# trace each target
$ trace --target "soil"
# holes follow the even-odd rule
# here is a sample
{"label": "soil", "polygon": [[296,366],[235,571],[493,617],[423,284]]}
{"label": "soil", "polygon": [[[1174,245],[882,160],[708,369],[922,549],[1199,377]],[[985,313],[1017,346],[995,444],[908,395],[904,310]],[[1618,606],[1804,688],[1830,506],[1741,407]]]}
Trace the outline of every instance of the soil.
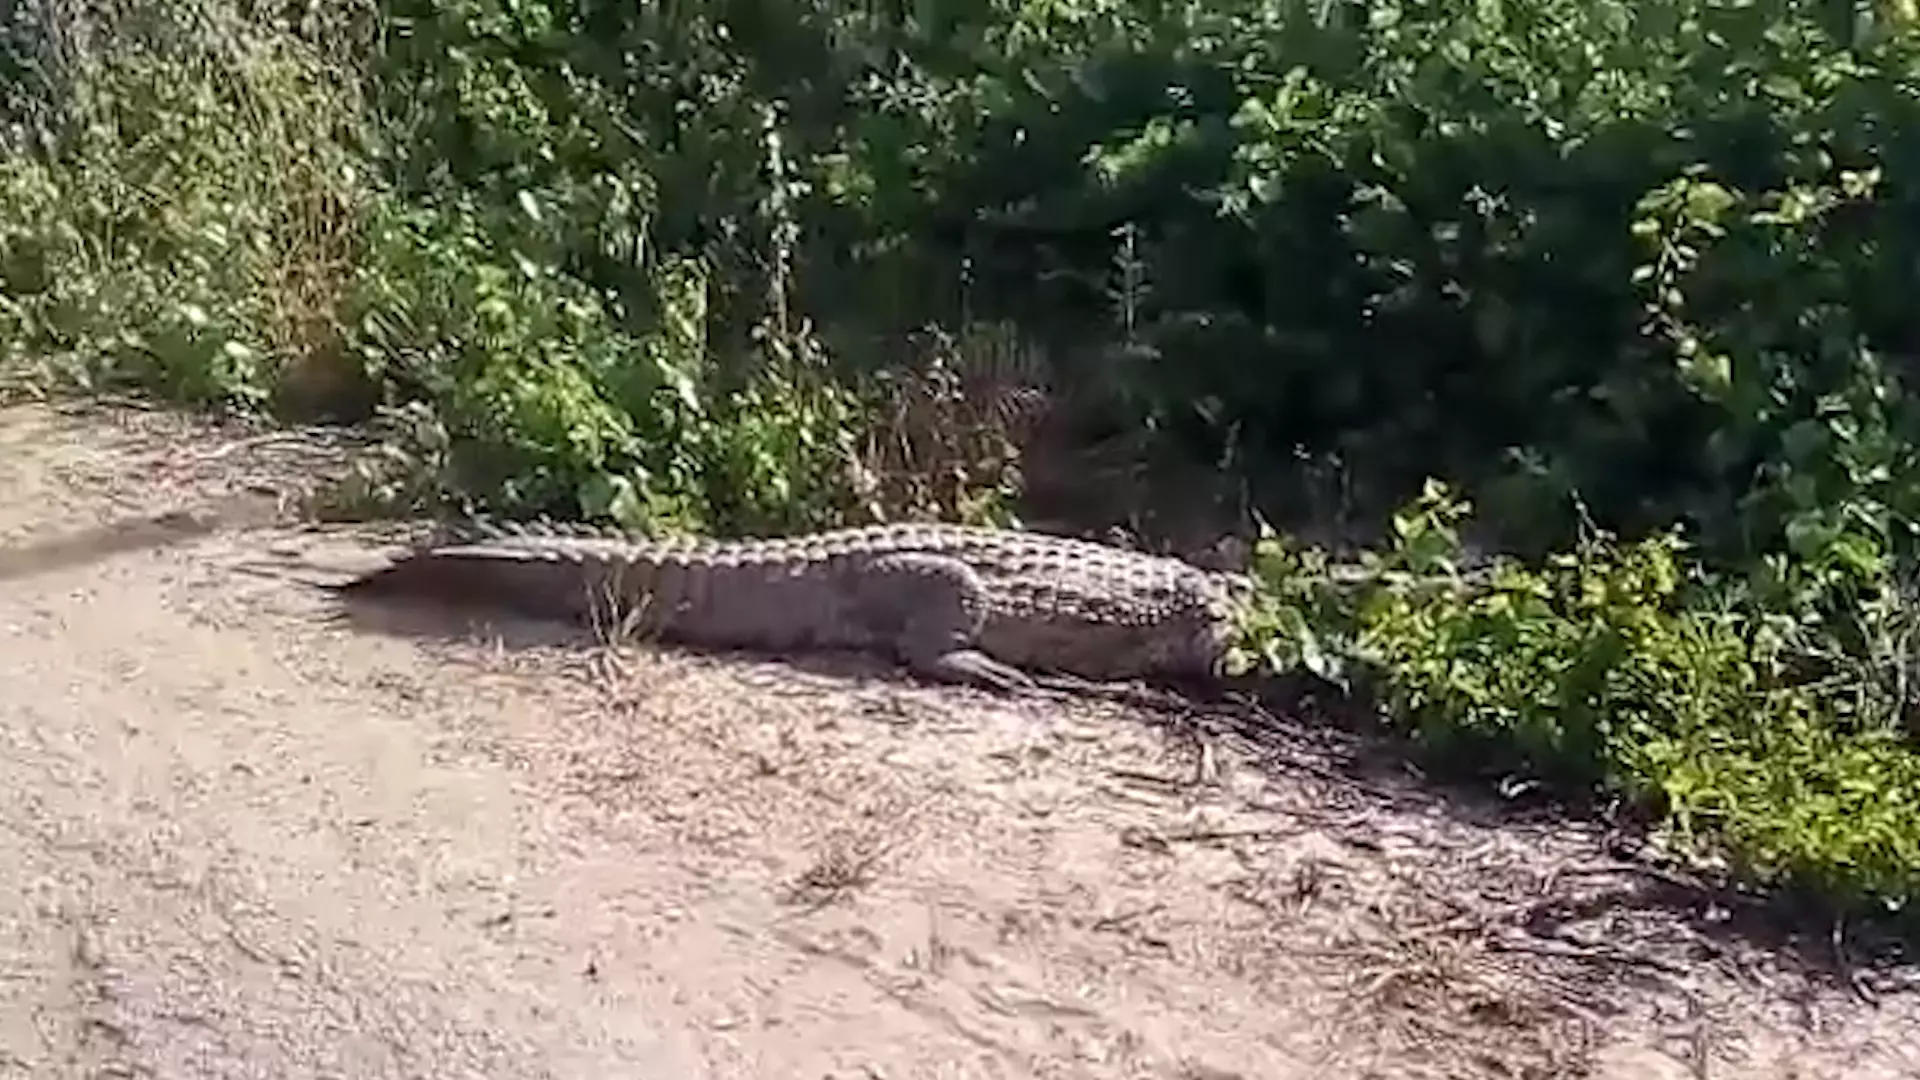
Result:
{"label": "soil", "polygon": [[1644,862],[1599,826],[1560,814],[1474,804],[1303,720],[1231,721],[1202,709],[1148,711],[1107,702],[1014,699],[916,683],[880,665],[849,660],[787,662],[600,644],[551,627],[464,621],[429,611],[346,612],[318,585],[378,559],[384,549],[365,529],[270,524],[284,486],[340,468],[343,445],[311,434],[261,435],[151,411],[21,405],[0,412],[0,1077],[697,1078],[1878,1077],[1920,1076],[1920,979],[1896,961],[1863,957],[1851,927],[1801,926]]}

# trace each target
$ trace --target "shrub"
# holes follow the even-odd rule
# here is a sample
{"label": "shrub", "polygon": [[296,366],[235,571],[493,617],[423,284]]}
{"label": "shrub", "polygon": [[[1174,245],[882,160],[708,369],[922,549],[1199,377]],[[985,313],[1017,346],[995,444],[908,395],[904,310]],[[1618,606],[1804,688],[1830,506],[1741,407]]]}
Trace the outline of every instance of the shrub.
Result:
{"label": "shrub", "polygon": [[54,380],[87,387],[148,386],[181,400],[241,407],[262,406],[286,377],[326,384],[353,380],[340,364],[337,310],[352,273],[354,220],[367,191],[339,135],[357,117],[356,79],[317,42],[184,4],[107,8],[113,47],[76,57],[67,114],[49,155],[9,154],[0,163],[0,266],[8,301],[0,344],[11,364],[35,367]]}
{"label": "shrub", "polygon": [[1457,529],[1468,508],[1432,484],[1422,499],[1395,517],[1395,544],[1361,563],[1365,573],[1337,588],[1322,567],[1275,536],[1263,543],[1259,561],[1267,605],[1246,626],[1242,659],[1282,668],[1299,665],[1368,686],[1386,715],[1433,761],[1492,779],[1522,778],[1647,809],[1678,847],[1695,856],[1721,858],[1748,880],[1794,883],[1845,904],[1870,901],[1898,910],[1920,895],[1920,751],[1905,737],[1894,703],[1883,698],[1863,708],[1846,697],[1873,689],[1848,680],[1809,680],[1792,647],[1767,631],[1782,613],[1730,602],[1727,587],[1702,571],[1672,534],[1625,543],[1597,535],[1535,567],[1504,557],[1470,571],[1461,567]]}

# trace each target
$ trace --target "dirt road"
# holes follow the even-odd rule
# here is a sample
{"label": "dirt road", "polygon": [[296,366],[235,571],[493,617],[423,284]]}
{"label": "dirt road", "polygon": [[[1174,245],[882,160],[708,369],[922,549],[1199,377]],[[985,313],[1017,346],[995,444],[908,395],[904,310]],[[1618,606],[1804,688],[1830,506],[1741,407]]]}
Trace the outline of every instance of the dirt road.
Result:
{"label": "dirt road", "polygon": [[527,627],[472,628],[413,614],[342,617],[309,572],[353,557],[356,541],[331,534],[126,523],[227,495],[265,473],[326,469],[286,443],[254,442],[175,416],[0,410],[0,1076],[218,1078],[1083,1078],[1920,1076],[1920,1008],[1901,970],[1812,968],[1792,950],[1729,931],[1742,917],[1619,863],[1579,827],[1481,818],[1402,783],[1359,779],[1305,731],[1252,740],[1103,705],[1017,702],[904,682],[875,667],[816,668],[591,645]]}

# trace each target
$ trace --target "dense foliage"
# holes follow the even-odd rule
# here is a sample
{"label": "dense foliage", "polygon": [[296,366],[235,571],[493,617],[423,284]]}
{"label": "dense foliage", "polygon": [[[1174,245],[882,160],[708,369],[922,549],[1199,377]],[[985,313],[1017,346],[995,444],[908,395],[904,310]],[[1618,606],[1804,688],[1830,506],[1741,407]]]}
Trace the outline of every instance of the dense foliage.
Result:
{"label": "dense foliage", "polygon": [[[1483,0],[1479,3],[1066,0],[868,6],[583,0],[375,0],[259,6],[239,0],[11,4],[0,33],[0,361],[37,387],[130,385],[218,407],[383,419],[397,434],[397,471],[362,478],[370,495],[616,519],[655,528],[772,529],[903,514],[1004,517],[1019,489],[1020,386],[1044,385],[1071,444],[1125,435],[1136,453],[1228,470],[1283,524],[1335,474],[1343,512],[1391,527],[1360,582],[1333,586],[1324,555],[1275,539],[1260,554],[1268,604],[1248,628],[1248,656],[1367,686],[1424,747],[1651,808],[1675,837],[1752,875],[1897,907],[1920,891],[1920,760],[1910,719],[1910,607],[1920,443],[1906,295],[1920,245],[1920,43],[1907,10],[1796,0]],[[1514,555],[1468,566],[1461,531]]]}

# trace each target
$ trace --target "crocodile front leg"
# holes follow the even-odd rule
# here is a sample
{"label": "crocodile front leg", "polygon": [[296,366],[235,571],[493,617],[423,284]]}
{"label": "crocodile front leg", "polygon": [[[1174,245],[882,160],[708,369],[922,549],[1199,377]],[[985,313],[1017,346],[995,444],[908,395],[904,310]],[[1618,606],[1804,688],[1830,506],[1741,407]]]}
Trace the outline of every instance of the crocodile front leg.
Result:
{"label": "crocodile front leg", "polygon": [[986,588],[976,572],[962,560],[930,553],[908,552],[880,556],[862,570],[854,614],[875,642],[887,646],[906,667],[926,677],[1008,692],[1034,690],[1037,686],[1027,674],[986,654],[976,646],[988,607]]}

